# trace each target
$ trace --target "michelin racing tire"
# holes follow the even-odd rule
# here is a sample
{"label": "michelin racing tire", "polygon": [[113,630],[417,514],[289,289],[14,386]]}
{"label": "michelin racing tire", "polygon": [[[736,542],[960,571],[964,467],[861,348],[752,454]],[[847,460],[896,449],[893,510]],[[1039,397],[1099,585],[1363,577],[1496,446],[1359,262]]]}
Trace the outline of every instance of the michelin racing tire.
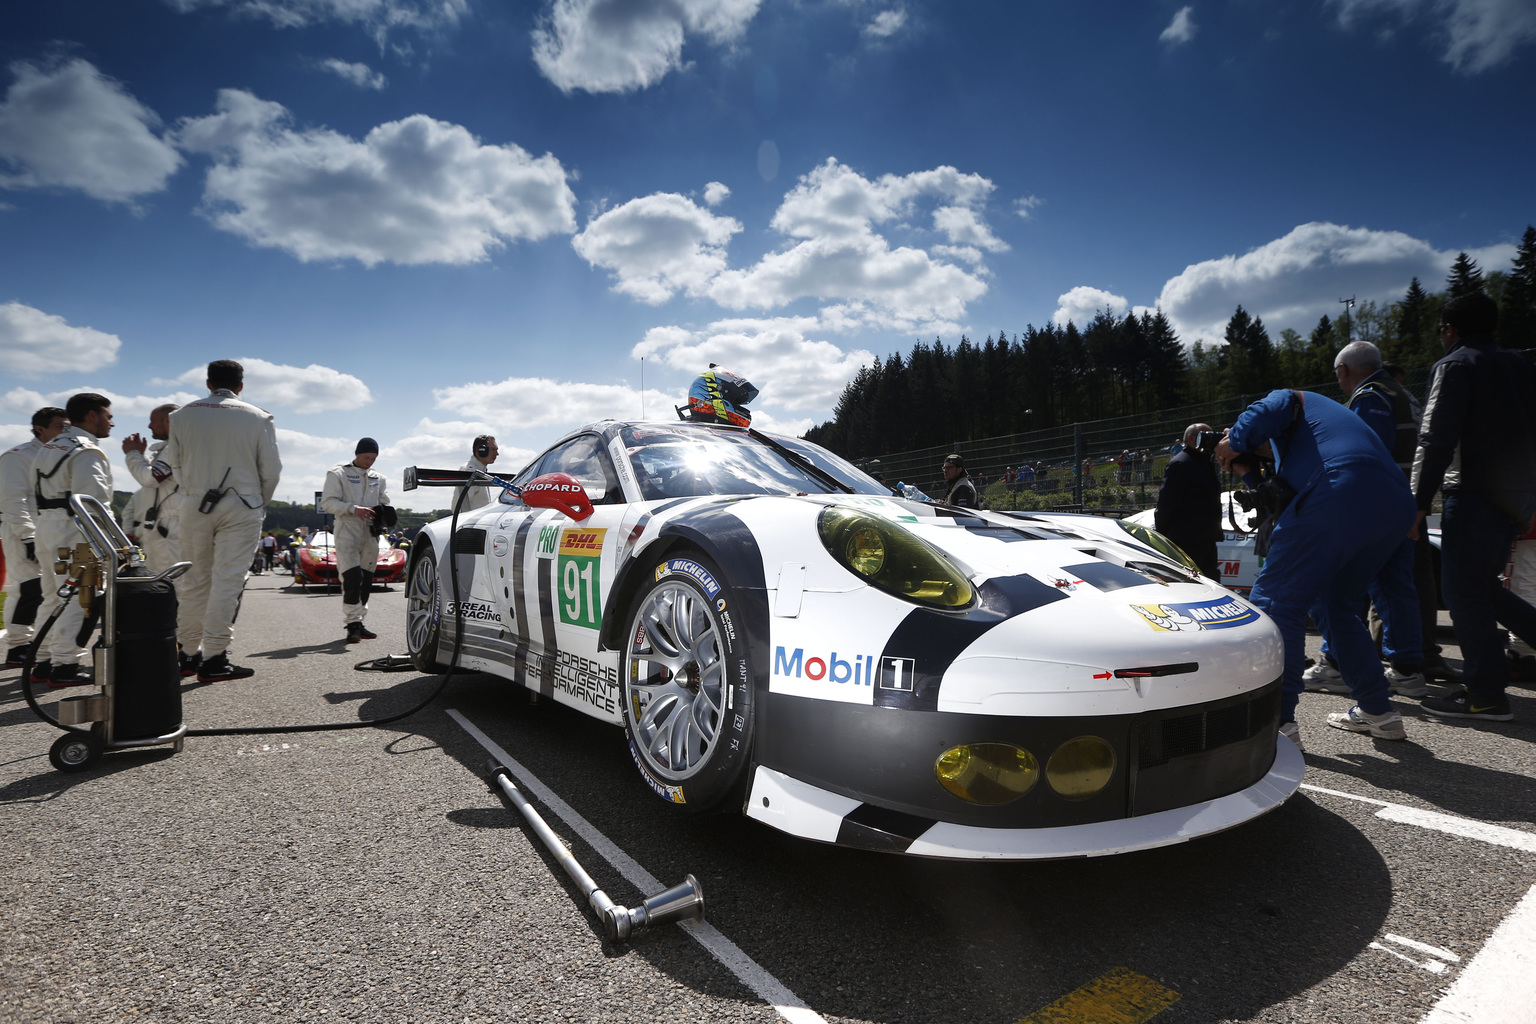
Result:
{"label": "michelin racing tire", "polygon": [[447,670],[449,666],[437,660],[442,636],[442,598],[436,557],[433,551],[427,549],[411,564],[406,590],[407,646],[410,657],[417,670],[426,673],[439,673]]}
{"label": "michelin racing tire", "polygon": [[630,754],[644,781],[655,794],[686,813],[710,811],[739,794],[749,761],[753,726],[753,689],[745,630],[734,618],[731,594],[718,567],[701,555],[682,551],[659,561],[630,611],[621,670],[624,724]]}

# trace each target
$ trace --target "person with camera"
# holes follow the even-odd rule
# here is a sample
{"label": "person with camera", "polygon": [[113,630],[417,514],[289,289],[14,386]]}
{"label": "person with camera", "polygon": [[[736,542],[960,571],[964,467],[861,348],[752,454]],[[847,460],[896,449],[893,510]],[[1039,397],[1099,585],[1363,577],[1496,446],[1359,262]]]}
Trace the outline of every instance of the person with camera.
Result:
{"label": "person with camera", "polygon": [[218,360],[208,363],[206,382],[211,394],[168,415],[168,441],[153,466],[179,482],[181,498],[181,557],[193,564],[178,582],[178,633],[183,677],[195,674],[201,683],[248,678],[255,670],[231,664],[228,656],[239,600],[260,533],[266,505],[274,495],[282,469],[272,415],[238,397],[243,388],[243,366],[234,360]]}
{"label": "person with camera", "polygon": [[1509,673],[1498,624],[1536,645],[1536,608],[1502,586],[1500,579],[1515,540],[1536,514],[1536,371],[1522,355],[1501,348],[1493,338],[1499,307],[1486,293],[1479,291],[1447,300],[1438,330],[1445,356],[1433,365],[1413,469],[1412,482],[1420,528],[1438,490],[1445,494],[1441,520],[1442,590],[1463,655],[1465,687],[1443,697],[1426,697],[1421,707],[1433,716],[1481,721],[1511,721],[1514,715],[1505,693]]}
{"label": "person with camera", "polygon": [[390,504],[384,475],[372,468],[379,454],[379,445],[372,437],[363,437],[356,443],[353,460],[334,467],[327,472],[321,500],[321,511],[333,516],[336,566],[342,585],[343,615],[347,644],[377,637],[365,627],[368,600],[377,566],[380,545],[379,538],[395,521],[394,511]]}
{"label": "person with camera", "polygon": [[1263,454],[1274,459],[1274,478],[1263,486],[1278,512],[1267,556],[1249,598],[1276,622],[1285,645],[1280,731],[1301,746],[1296,711],[1303,688],[1306,622],[1309,612],[1330,642],[1356,703],[1349,711],[1329,714],[1330,726],[1394,741],[1407,738],[1401,716],[1393,707],[1386,677],[1361,616],[1367,587],[1414,525],[1413,498],[1405,478],[1374,431],[1346,407],[1315,393],[1278,389],[1249,406],[1217,444],[1214,457],[1223,468],[1253,475]]}
{"label": "person with camera", "polygon": [[[495,437],[490,435],[478,435],[472,443],[472,458],[462,467],[463,471],[490,474],[489,466],[497,460],[499,450]],[[460,511],[465,512],[490,504],[499,496],[501,488],[488,485],[465,485]]]}
{"label": "person with camera", "polygon": [[78,599],[72,597],[64,604],[58,592],[63,580],[54,567],[59,548],[71,548],[86,539],[71,513],[70,496],[90,495],[110,509],[113,495],[112,475],[107,456],[97,442],[109,436],[114,423],[109,399],[101,394],[83,393],[72,396],[65,405],[68,426],[40,448],[32,463],[33,501],[36,518],[35,543],[40,565],[43,602],[38,611],[45,621],[59,609],[59,616],[37,651],[31,681],[61,687],[92,683],[92,668],[80,660],[88,654],[79,641],[86,613]]}
{"label": "person with camera", "polygon": [[1188,425],[1183,435],[1183,447],[1168,463],[1158,497],[1155,514],[1155,528],[1189,554],[1204,575],[1219,583],[1221,578],[1217,547],[1221,534],[1220,484],[1211,458],[1217,444],[1217,435],[1208,424],[1197,423]]}
{"label": "person with camera", "polygon": [[4,588],[7,650],[3,668],[23,667],[30,652],[37,612],[43,601],[41,573],[36,540],[36,519],[32,496],[32,465],[41,448],[60,434],[68,423],[64,408],[44,407],[33,414],[31,421],[32,438],[0,453],[0,548],[4,554],[5,577]]}
{"label": "person with camera", "polygon": [[147,566],[158,573],[179,561],[179,485],[162,461],[158,476],[155,467],[169,437],[169,415],[180,407],[174,404],[165,404],[153,409],[148,423],[153,445],[136,433],[124,439],[122,447],[128,471],[141,486],[124,510],[124,529],[141,546]]}

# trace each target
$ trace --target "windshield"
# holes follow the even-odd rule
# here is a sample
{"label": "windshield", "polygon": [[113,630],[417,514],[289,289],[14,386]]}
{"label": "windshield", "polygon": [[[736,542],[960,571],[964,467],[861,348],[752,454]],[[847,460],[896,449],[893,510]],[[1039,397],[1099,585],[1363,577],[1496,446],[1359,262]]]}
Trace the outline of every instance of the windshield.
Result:
{"label": "windshield", "polygon": [[313,535],[307,543],[307,546],[313,549],[328,550],[334,546],[333,536],[328,532],[321,532]]}
{"label": "windshield", "polygon": [[[680,422],[676,425],[625,426],[620,434],[645,500],[708,495],[829,493],[829,486],[782,454],[750,437],[745,431],[728,430]],[[889,491],[835,456],[807,442],[777,437],[773,438],[863,493],[889,495]]]}

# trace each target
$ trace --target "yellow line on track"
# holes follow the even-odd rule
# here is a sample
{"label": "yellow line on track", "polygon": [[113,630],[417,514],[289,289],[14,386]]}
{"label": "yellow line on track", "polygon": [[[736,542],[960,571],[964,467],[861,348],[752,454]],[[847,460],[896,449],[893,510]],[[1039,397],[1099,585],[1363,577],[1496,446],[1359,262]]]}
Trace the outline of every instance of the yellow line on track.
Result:
{"label": "yellow line on track", "polygon": [[1021,1020],[1016,1024],[1142,1024],[1179,1000],[1181,996],[1150,978],[1123,967],[1117,967]]}

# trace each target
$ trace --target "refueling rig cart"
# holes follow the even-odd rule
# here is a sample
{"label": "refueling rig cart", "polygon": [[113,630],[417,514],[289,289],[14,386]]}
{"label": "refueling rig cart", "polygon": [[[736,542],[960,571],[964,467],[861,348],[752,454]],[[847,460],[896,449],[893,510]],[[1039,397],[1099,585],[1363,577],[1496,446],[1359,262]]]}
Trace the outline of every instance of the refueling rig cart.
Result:
{"label": "refueling rig cart", "polygon": [[106,751],[168,744],[181,751],[187,730],[182,720],[181,683],[176,637],[177,599],[172,582],[190,568],[190,562],[179,562],[160,573],[152,573],[109,509],[94,497],[76,494],[69,498],[70,513],[86,539],[71,547],[38,555],[57,555],[56,572],[63,581],[58,592],[64,601],[38,632],[33,656],[69,600],[78,600],[87,612],[79,643],[85,643],[99,620],[101,635],[92,648],[91,674],[99,692],[67,696],[58,702],[56,719],[46,713],[33,695],[29,664],[22,678],[24,695],[33,712],[65,732],[50,748],[50,762],[61,772],[77,772],[93,764]]}

